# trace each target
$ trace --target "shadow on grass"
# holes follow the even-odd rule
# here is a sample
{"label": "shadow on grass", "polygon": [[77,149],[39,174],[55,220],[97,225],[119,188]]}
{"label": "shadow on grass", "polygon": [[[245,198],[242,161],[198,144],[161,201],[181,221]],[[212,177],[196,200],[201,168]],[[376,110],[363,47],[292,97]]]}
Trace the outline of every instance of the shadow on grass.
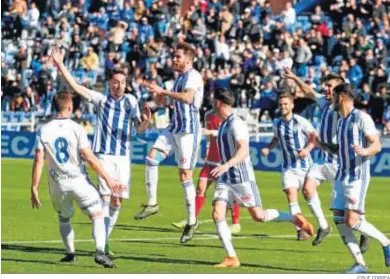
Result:
{"label": "shadow on grass", "polygon": [[39,260],[33,259],[22,259],[10,258],[6,258],[2,257],[1,260],[5,262],[9,262],[26,263],[45,264],[53,265],[68,266],[88,267],[93,268],[100,267],[96,265],[80,265],[76,263],[62,263],[58,261]]}
{"label": "shadow on grass", "polygon": [[[65,253],[64,249],[60,248],[48,247],[39,247],[22,245],[6,244],[2,244],[1,247],[2,250],[9,250],[25,252],[38,253],[42,253],[59,254],[64,255]],[[94,252],[83,250],[78,250],[77,248],[77,255],[82,256],[93,256]]]}
{"label": "shadow on grass", "polygon": [[[51,247],[39,247],[20,245],[6,244],[2,244],[1,247],[2,250],[8,250],[24,252],[31,253],[46,253],[64,255],[65,253],[64,249]],[[76,249],[76,255],[79,256],[94,257],[95,253],[94,251],[91,251]],[[166,255],[161,254],[157,254],[153,253],[155,254],[147,254],[145,255],[152,256],[158,256],[162,257]],[[127,253],[131,255],[133,253]]]}
{"label": "shadow on grass", "polygon": [[[119,253],[114,257],[115,261],[119,259],[124,260],[130,260],[144,262],[151,262],[170,264],[202,265],[207,266],[211,266],[217,262],[214,262],[196,259],[189,259],[187,260],[183,259],[161,258],[165,255],[152,254],[150,257],[145,256],[131,255]],[[2,250],[9,250],[26,252],[37,253],[41,253],[62,254],[65,252],[61,249],[50,247],[39,247],[16,245],[2,245]],[[277,271],[288,272],[331,272],[334,270],[324,270],[318,269],[312,270],[279,266],[267,265],[248,263],[242,263],[241,266],[243,267],[268,269]],[[32,263],[56,265],[70,265],[66,263],[61,263],[58,261],[52,261],[37,259],[19,259],[2,257],[3,261],[26,263]],[[213,248],[221,250],[222,246],[212,245],[205,245],[187,244],[185,245],[172,243],[166,246],[180,246],[181,248],[196,247]],[[89,256],[93,258],[94,253],[87,251],[83,251],[77,250],[77,256]],[[134,242],[146,244],[165,244],[157,241],[130,241]],[[251,250],[278,251],[273,249],[238,248],[238,250]],[[286,252],[286,251],[295,253],[306,252],[309,251],[290,250],[284,249],[280,251]],[[73,265],[85,267],[96,267],[98,266],[82,265],[77,265],[77,262]]]}
{"label": "shadow on grass", "polygon": [[[128,241],[124,240],[120,242],[125,242],[145,244],[156,244],[160,246],[169,247],[174,246],[178,248],[189,248],[187,247],[214,249],[222,249],[222,245],[210,245],[201,243],[202,240],[199,240],[193,243],[180,244],[178,239],[178,243],[166,242],[157,241],[149,240],[134,240]],[[251,247],[240,247],[235,244],[235,250],[250,251],[268,251],[272,252],[295,253],[314,253],[319,254],[317,253],[328,254],[341,254],[341,252],[333,251],[323,251],[319,252],[319,251],[313,248],[312,250],[302,250],[287,248],[284,249],[280,248],[271,248],[261,247],[257,248]],[[196,238],[193,239],[196,240]],[[217,240],[219,239],[214,239]]]}
{"label": "shadow on grass", "polygon": [[[211,267],[218,262],[207,261],[194,259],[194,260],[164,258],[147,257],[131,256],[133,257],[125,256],[120,256],[115,259],[130,260],[144,262],[164,263],[169,264],[203,265]],[[312,270],[296,268],[292,268],[279,266],[267,265],[247,263],[241,263],[241,267],[259,268],[282,271],[285,272],[308,272],[306,273],[312,272],[316,273],[320,272],[324,273],[324,272],[328,273],[334,270],[326,270],[318,269]]]}

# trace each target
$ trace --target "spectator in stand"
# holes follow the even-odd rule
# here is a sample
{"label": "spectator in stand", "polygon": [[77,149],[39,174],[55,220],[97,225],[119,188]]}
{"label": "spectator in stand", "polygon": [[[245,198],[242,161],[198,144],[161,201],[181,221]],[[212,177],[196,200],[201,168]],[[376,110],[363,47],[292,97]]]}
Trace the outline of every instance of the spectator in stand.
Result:
{"label": "spectator in stand", "polygon": [[91,84],[95,84],[96,83],[97,73],[99,66],[99,58],[92,47],[88,47],[88,54],[81,58],[81,59],[80,63],[82,68],[86,71],[87,75],[91,80]]}
{"label": "spectator in stand", "polygon": [[363,72],[360,66],[357,64],[355,59],[351,59],[350,62],[350,68],[348,72],[348,78],[355,89],[359,87],[360,83],[362,82],[363,76]]}
{"label": "spectator in stand", "polygon": [[306,39],[300,38],[299,41],[295,51],[296,54],[295,59],[295,65],[298,76],[303,77],[307,76],[307,65],[309,61],[310,61],[312,57],[312,53],[305,40]]}

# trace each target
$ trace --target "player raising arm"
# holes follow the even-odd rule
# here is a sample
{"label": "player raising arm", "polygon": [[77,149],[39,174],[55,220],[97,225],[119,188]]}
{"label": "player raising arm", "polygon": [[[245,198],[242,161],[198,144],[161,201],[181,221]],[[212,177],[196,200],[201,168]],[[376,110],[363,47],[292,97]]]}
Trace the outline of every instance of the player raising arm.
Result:
{"label": "player raising arm", "polygon": [[[125,94],[127,76],[123,70],[116,68],[111,71],[109,77],[109,85],[110,93],[106,96],[98,92],[89,89],[78,84],[71,75],[63,63],[63,58],[64,54],[57,48],[53,46],[52,53],[52,57],[60,72],[66,81],[76,93],[86,99],[94,105],[98,115],[93,145],[93,151],[109,174],[121,183],[122,187],[118,193],[112,193],[104,179],[99,176],[99,192],[103,199],[103,209],[105,221],[107,239],[108,239],[118,218],[121,205],[123,199],[129,199],[130,195],[130,191],[131,135],[134,126],[138,133],[143,133],[148,126],[151,120],[151,113],[149,108],[145,106],[141,117],[140,109],[137,100],[133,95]],[[106,251],[107,254],[113,255],[107,240]]]}
{"label": "player raising arm", "polygon": [[344,243],[347,247],[354,259],[355,263],[346,273],[367,273],[368,269],[364,260],[355,236],[353,231],[357,231],[379,241],[383,248],[385,263],[386,266],[390,266],[390,240],[379,230],[366,220],[360,217],[365,214],[365,201],[370,179],[370,156],[377,154],[381,149],[379,134],[371,117],[366,113],[358,109],[354,108],[354,91],[350,84],[343,83],[334,88],[334,109],[339,112],[341,116],[337,125],[337,140],[338,144],[331,144],[322,142],[319,138],[314,135],[310,135],[310,140],[318,146],[326,149],[330,152],[334,152],[338,153],[339,163],[339,167],[336,174],[335,184],[333,190],[331,210],[333,210],[335,224]]}
{"label": "player raising arm", "polygon": [[70,220],[74,214],[73,201],[75,201],[80,208],[92,221],[92,233],[96,246],[95,262],[111,269],[114,265],[104,252],[106,239],[101,199],[95,187],[90,182],[84,163],[85,160],[106,183],[110,190],[117,194],[121,186],[107,174],[100,163],[91,150],[89,141],[83,127],[69,119],[73,111],[72,95],[67,91],[61,91],[54,97],[54,106],[58,113],[56,118],[41,127],[37,134],[36,145],[36,151],[32,174],[31,195],[32,208],[37,208],[41,206],[38,193],[38,187],[42,172],[45,157],[47,162],[50,197],[55,210],[58,215],[60,233],[66,249],[66,256],[60,261],[65,262],[75,262],[74,232]]}
{"label": "player raising arm", "polygon": [[[333,184],[338,166],[337,159],[337,155],[322,149],[317,160],[310,168],[307,174],[302,191],[311,211],[318,221],[319,226],[316,237],[313,241],[313,245],[319,245],[330,232],[331,230],[322,210],[320,201],[317,189],[322,182],[328,181]],[[334,88],[345,81],[341,76],[334,74],[330,74],[326,76],[322,84],[324,88],[324,94],[317,93],[312,87],[301,80],[290,70],[286,67],[284,77],[295,82],[306,96],[317,102],[321,111],[319,131],[319,138],[325,143],[331,145],[337,144],[337,134],[336,132],[339,115],[333,107],[332,100],[334,96]],[[363,254],[368,248],[368,242],[369,238],[363,234],[360,239],[360,247]],[[360,216],[364,219],[364,215]]]}

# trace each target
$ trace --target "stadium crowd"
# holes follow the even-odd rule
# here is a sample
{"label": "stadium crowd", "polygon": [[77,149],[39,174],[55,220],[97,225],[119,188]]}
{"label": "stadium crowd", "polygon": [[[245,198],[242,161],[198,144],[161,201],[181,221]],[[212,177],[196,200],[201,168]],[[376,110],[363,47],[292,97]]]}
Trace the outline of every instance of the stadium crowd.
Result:
{"label": "stadium crowd", "polygon": [[[211,107],[210,98],[215,88],[230,87],[236,94],[236,107],[246,107],[261,110],[259,121],[274,117],[277,112],[277,97],[284,67],[292,68],[295,73],[317,90],[321,92],[321,79],[330,72],[339,74],[352,84],[356,92],[356,106],[368,111],[379,128],[383,129],[390,120],[390,0],[331,0],[322,9],[318,4],[310,14],[297,14],[291,2],[287,3],[284,10],[278,15],[273,14],[270,2],[266,0],[196,0],[186,13],[182,15],[180,5],[174,0],[107,0],[103,1],[83,0],[59,0],[41,1],[9,0],[2,2],[2,56],[1,77],[2,111],[35,111],[43,117],[51,116],[52,112],[52,98],[55,92],[66,85],[57,78],[57,70],[49,60],[49,50],[54,43],[66,50],[66,64],[78,81],[99,91],[107,93],[108,87],[105,80],[109,71],[118,66],[128,71],[128,93],[135,95],[140,103],[151,102],[150,96],[141,84],[144,79],[151,80],[162,86],[171,88],[175,73],[172,68],[172,55],[175,44],[182,41],[191,42],[196,48],[197,56],[194,65],[203,75],[205,83],[205,97],[201,115]],[[301,98],[297,93],[294,111],[316,122],[316,104],[309,99]],[[81,119],[83,114],[93,114],[93,108],[79,98],[76,102],[76,118]]]}

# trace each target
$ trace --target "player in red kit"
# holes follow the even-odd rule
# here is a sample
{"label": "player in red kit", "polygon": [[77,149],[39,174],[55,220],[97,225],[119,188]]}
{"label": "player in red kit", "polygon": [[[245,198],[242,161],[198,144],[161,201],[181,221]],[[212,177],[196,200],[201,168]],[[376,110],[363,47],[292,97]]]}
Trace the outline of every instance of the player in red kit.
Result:
{"label": "player in red kit", "polygon": [[[206,128],[202,130],[202,134],[209,137],[208,146],[207,146],[205,162],[201,171],[199,177],[197,188],[197,193],[195,202],[196,206],[196,217],[198,217],[201,209],[205,203],[206,198],[205,195],[209,186],[216,180],[211,176],[211,172],[216,166],[220,165],[220,154],[219,149],[217,143],[217,132],[220,125],[222,121],[212,109],[206,113],[205,118],[206,124]],[[241,229],[239,221],[239,211],[240,209],[238,204],[235,202],[232,211],[232,224],[230,227],[232,233],[236,234],[240,233]],[[172,223],[173,226],[180,229],[185,228],[186,220],[181,221]]]}

